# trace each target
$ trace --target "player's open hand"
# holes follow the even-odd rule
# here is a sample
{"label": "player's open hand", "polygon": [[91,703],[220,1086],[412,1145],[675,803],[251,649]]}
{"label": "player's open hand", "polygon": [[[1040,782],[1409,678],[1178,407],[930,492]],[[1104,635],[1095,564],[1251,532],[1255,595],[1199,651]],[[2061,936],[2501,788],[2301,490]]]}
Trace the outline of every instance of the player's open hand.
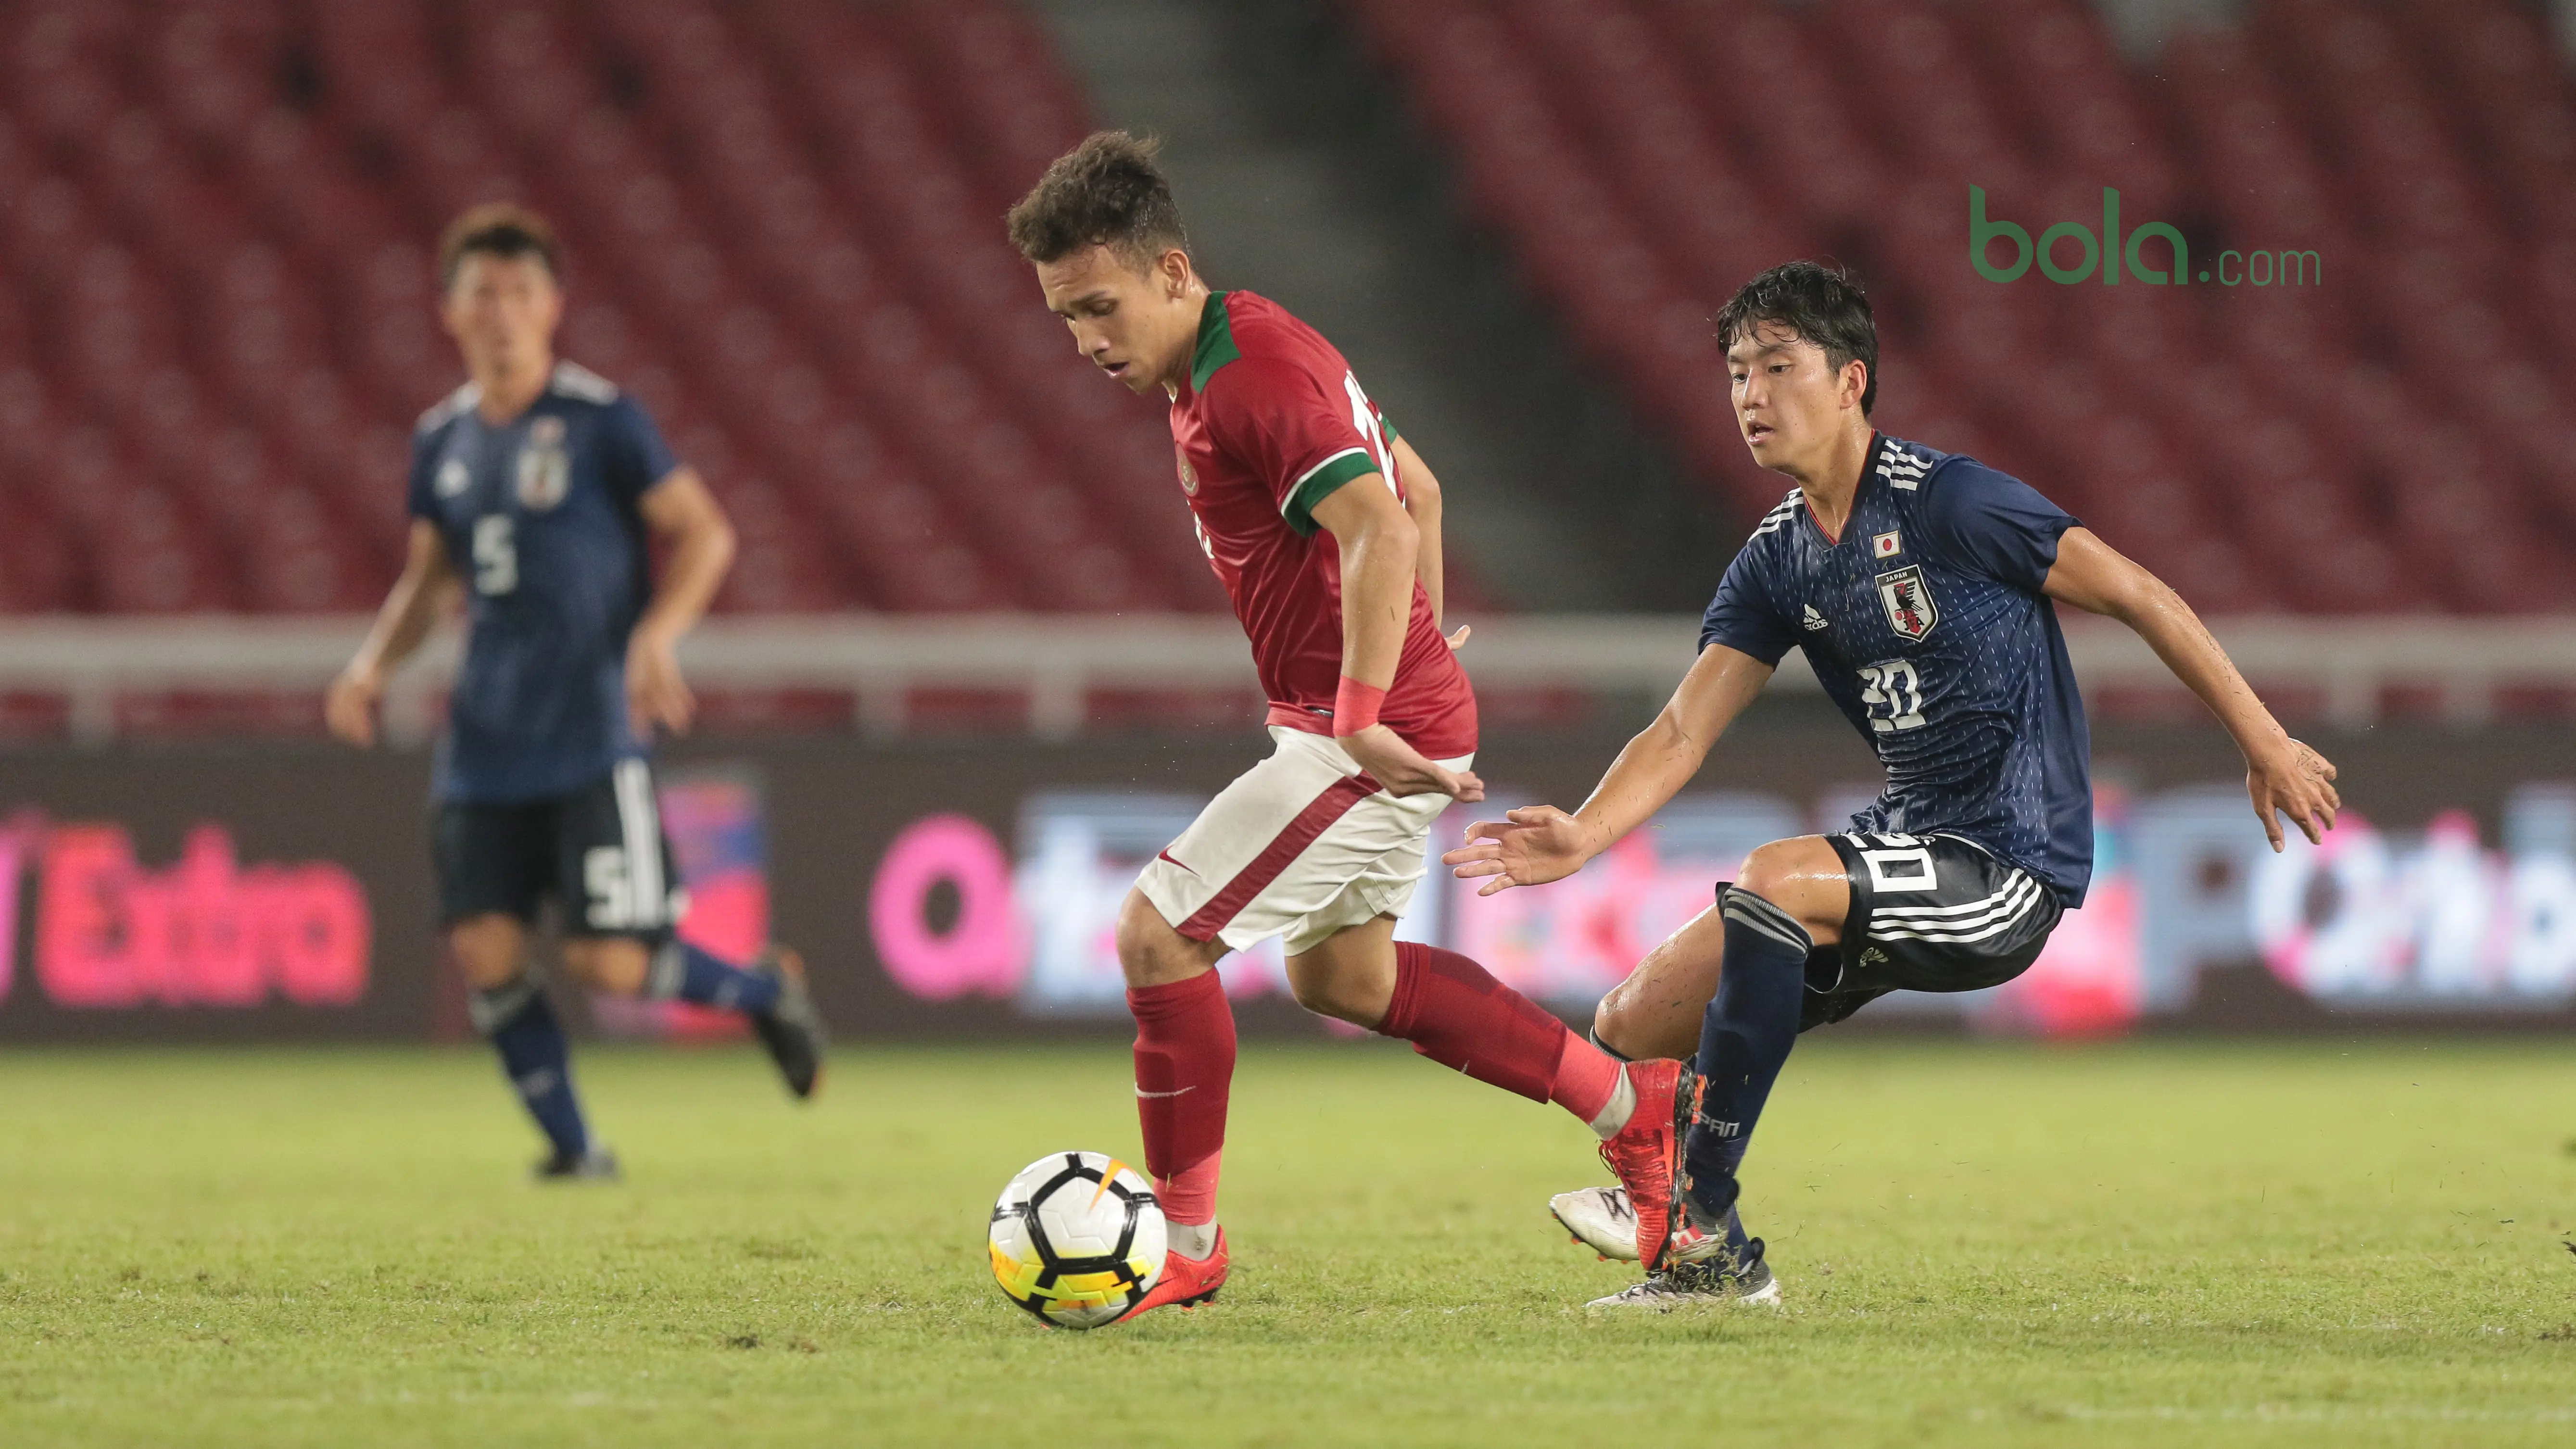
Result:
{"label": "player's open hand", "polygon": [[354,665],[335,678],[327,689],[325,703],[326,724],[331,734],[345,742],[361,748],[371,747],[376,738],[376,707],[382,691],[382,679],[374,669],[362,669]]}
{"label": "player's open hand", "polygon": [[630,644],[626,675],[631,728],[639,741],[650,741],[656,724],[675,734],[687,734],[694,716],[694,698],[679,669],[674,648],[670,641],[638,631]]}
{"label": "player's open hand", "polygon": [[2286,844],[2279,817],[2285,815],[2312,844],[2321,844],[2322,833],[2333,828],[2342,803],[2334,784],[2338,773],[2334,764],[2303,743],[2285,736],[2277,747],[2249,760],[2247,785],[2251,801],[2273,850],[2278,854]]}
{"label": "player's open hand", "polygon": [[1385,725],[1377,724],[1339,740],[1356,763],[1389,793],[1400,798],[1428,794],[1446,795],[1454,800],[1468,802],[1483,800],[1484,792],[1480,779],[1469,771],[1452,771],[1425,757]]}
{"label": "player's open hand", "polygon": [[1514,886],[1533,886],[1560,879],[1575,872],[1607,842],[1596,841],[1594,829],[1555,806],[1541,805],[1508,810],[1502,822],[1481,821],[1469,825],[1465,845],[1441,857],[1459,879],[1490,878],[1477,894],[1485,897]]}

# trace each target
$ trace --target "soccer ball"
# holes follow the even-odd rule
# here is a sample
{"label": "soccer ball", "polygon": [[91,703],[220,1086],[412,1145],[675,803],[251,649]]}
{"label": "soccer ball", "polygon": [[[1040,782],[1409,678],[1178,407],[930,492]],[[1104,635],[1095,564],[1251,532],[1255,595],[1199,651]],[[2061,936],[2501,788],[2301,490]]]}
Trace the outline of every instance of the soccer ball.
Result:
{"label": "soccer ball", "polygon": [[1015,1176],[1002,1192],[992,1215],[988,1243],[994,1274],[1006,1297],[1051,1326],[1092,1329],[1116,1320],[1144,1297],[1160,1276],[1167,1255],[1166,1221],[1149,1181],[1131,1167],[1102,1153],[1062,1152],[1042,1157]]}

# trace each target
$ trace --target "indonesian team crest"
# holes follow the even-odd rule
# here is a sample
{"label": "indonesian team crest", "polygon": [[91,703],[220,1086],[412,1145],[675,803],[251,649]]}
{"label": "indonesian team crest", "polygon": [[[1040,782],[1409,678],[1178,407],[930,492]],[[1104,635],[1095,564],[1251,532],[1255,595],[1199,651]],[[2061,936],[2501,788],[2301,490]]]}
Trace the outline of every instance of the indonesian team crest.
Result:
{"label": "indonesian team crest", "polygon": [[1186,454],[1178,454],[1178,474],[1185,496],[1195,497],[1199,487],[1199,481],[1194,469]]}
{"label": "indonesian team crest", "polygon": [[1876,575],[1875,583],[1891,628],[1906,639],[1916,640],[1924,638],[1938,622],[1939,614],[1921,566],[1916,565]]}
{"label": "indonesian team crest", "polygon": [[517,459],[516,497],[521,506],[533,511],[548,511],[562,502],[568,491],[569,465],[565,425],[561,418],[546,415],[531,422],[528,441]]}

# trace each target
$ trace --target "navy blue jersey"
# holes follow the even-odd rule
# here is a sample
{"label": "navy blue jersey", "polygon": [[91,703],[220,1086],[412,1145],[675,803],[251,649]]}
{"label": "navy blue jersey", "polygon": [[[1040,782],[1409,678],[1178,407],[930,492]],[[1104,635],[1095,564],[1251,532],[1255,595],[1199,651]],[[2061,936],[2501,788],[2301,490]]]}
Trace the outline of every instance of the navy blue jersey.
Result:
{"label": "navy blue jersey", "polygon": [[1827,537],[1796,489],[1767,516],[1727,570],[1703,623],[1702,648],[1718,642],[1773,665],[1792,647],[1802,647],[1828,695],[1870,744],[1887,772],[1886,790],[1852,822],[1861,831],[1963,837],[2048,882],[2069,906],[2080,905],[2093,868],[2089,741],[2082,705],[2052,603],[2041,592],[2062,534],[2078,522],[2024,483],[1975,461],[1883,435],[1875,436],[1842,537]]}
{"label": "navy blue jersey", "polygon": [[505,425],[491,425],[476,411],[477,389],[470,384],[424,414],[415,433],[409,511],[437,527],[467,591],[469,627],[465,656],[450,697],[450,727],[439,748],[432,793],[441,800],[500,804],[565,795],[607,775],[618,761],[645,753],[629,726],[623,674],[628,638],[650,595],[648,540],[638,501],[677,466],[646,410],[602,378],[571,363],[560,363],[543,394],[522,416]]}

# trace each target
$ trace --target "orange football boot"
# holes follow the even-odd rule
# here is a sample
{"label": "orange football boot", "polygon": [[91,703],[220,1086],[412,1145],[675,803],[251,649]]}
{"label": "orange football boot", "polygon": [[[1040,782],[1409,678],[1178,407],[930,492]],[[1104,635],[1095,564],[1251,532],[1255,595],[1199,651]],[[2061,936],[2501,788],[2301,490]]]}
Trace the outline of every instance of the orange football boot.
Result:
{"label": "orange football boot", "polygon": [[1692,1080],[1678,1060],[1635,1061],[1624,1067],[1636,1096],[1635,1108],[1625,1127],[1600,1145],[1600,1155],[1626,1189],[1635,1220],[1638,1261],[1651,1269],[1660,1265],[1672,1225],[1674,1180],[1678,1143],[1676,1104],[1678,1096]]}
{"label": "orange football boot", "polygon": [[1167,1255],[1163,1271],[1153,1288],[1132,1308],[1115,1321],[1127,1322],[1142,1314],[1164,1306],[1178,1306],[1186,1311],[1213,1300],[1229,1275],[1229,1252],[1224,1230],[1220,1224],[1211,1254],[1205,1259],[1189,1259],[1176,1252]]}

